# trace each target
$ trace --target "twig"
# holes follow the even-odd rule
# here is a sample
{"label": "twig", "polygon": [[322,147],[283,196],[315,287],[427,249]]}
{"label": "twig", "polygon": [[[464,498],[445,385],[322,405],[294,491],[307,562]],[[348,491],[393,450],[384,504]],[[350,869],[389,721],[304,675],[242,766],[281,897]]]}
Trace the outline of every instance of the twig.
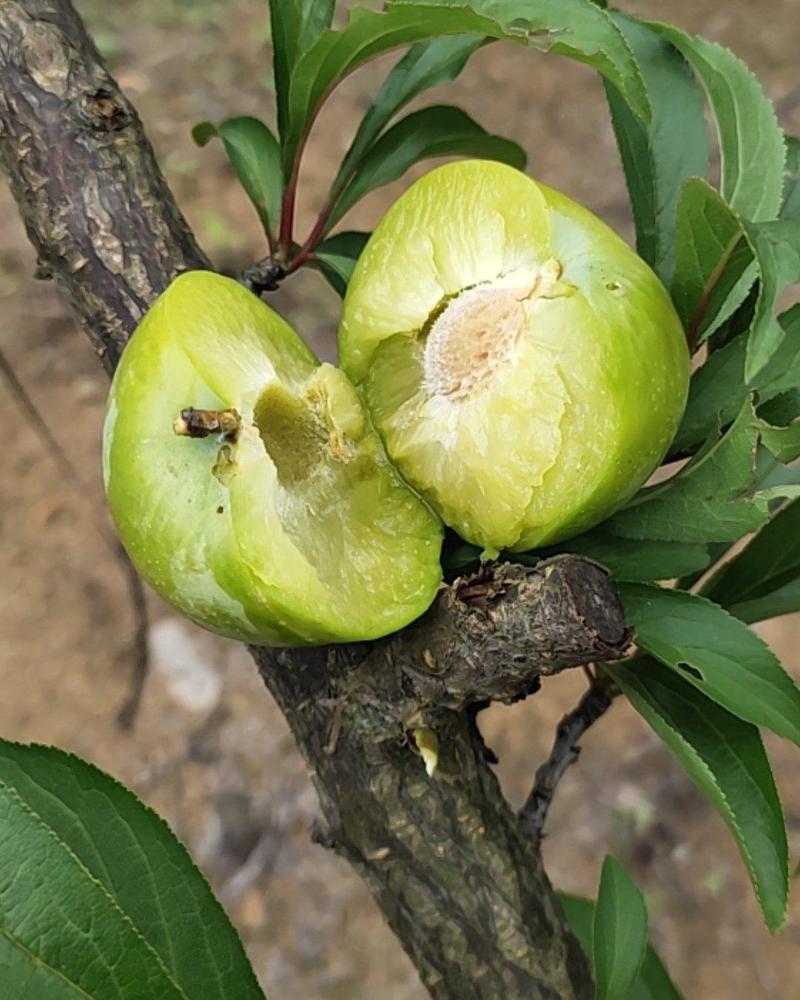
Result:
{"label": "twig", "polygon": [[[119,727],[126,730],[132,727],[139,709],[144,685],[149,671],[148,620],[146,601],[142,582],[123,547],[115,537],[100,527],[93,513],[89,520],[101,538],[113,553],[125,575],[135,622],[132,646],[134,659],[131,690],[115,716]],[[17,375],[5,353],[0,348],[0,372],[12,398],[43,446],[82,505],[86,505],[85,489],[80,476],[54,436],[47,423]]]}
{"label": "twig", "polygon": [[121,544],[117,543],[116,549],[119,563],[125,574],[135,622],[135,628],[132,642],[133,666],[128,694],[118,709],[115,720],[119,728],[126,731],[132,729],[138,715],[150,665],[148,638],[149,620],[144,588],[138,572]]}
{"label": "twig", "polygon": [[533,787],[519,814],[520,823],[538,846],[543,836],[543,830],[549,809],[559,783],[570,765],[578,759],[580,752],[578,742],[587,730],[606,712],[619,692],[608,675],[599,674],[597,679],[584,694],[576,708],[563,717],[558,726],[554,743],[549,757],[537,770]]}

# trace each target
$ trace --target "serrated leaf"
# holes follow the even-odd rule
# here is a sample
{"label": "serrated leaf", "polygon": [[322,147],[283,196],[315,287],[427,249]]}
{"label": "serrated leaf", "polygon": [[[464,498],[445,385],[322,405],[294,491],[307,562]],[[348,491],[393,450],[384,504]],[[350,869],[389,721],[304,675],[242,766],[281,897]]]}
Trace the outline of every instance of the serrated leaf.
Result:
{"label": "serrated leaf", "polygon": [[638,977],[644,957],[648,939],[648,918],[644,899],[640,891],[618,860],[611,855],[606,855],[603,863],[597,899],[594,909],[592,932],[592,950],[597,1000],[621,1000],[628,997]]}
{"label": "serrated leaf", "polygon": [[[659,956],[651,944],[648,944],[638,977],[626,1000],[681,1000],[681,996],[671,979]],[[562,892],[557,892],[558,899],[571,931],[578,940],[588,959],[592,960],[592,927],[594,916],[594,901]]]}
{"label": "serrated leaf", "polygon": [[612,517],[608,523],[610,529],[628,538],[699,543],[734,541],[761,526],[767,519],[767,501],[763,496],[752,492],[755,481],[755,459],[759,438],[759,422],[748,398],[731,427],[720,437],[714,436],[683,469],[665,483],[641,491],[628,506]]}
{"label": "serrated leaf", "polygon": [[163,821],[119,783],[83,760],[56,749],[0,741],[0,914],[0,981],[8,997],[62,997],[62,991],[50,992],[51,983],[71,983],[86,996],[125,1000],[135,997],[208,1000],[255,1000],[263,997],[237,935],[191,858]]}
{"label": "serrated leaf", "polygon": [[606,567],[615,579],[623,581],[642,581],[646,582],[672,579],[688,575],[706,568],[710,562],[708,547],[701,544],[630,539],[617,535],[607,521],[594,529],[558,545],[531,553],[516,553],[508,557],[524,564],[534,565],[541,559],[564,553],[586,556]]}
{"label": "serrated leaf", "polygon": [[671,750],[696,785],[710,800],[734,835],[749,873],[768,928],[774,932],[780,928],[785,918],[788,895],[788,851],[784,819],[772,772],[758,730],[730,713],[685,681],[648,658],[611,667],[612,676],[636,709]]}
{"label": "serrated leaf", "polygon": [[716,122],[722,159],[722,193],[726,201],[739,216],[751,222],[769,221],[777,218],[781,203],[786,155],[782,132],[778,125],[773,104],[766,96],[760,83],[740,59],[724,47],[666,24],[651,22],[650,27],[667,39],[682,53],[699,77],[706,91]]}
{"label": "serrated leaf", "polygon": [[706,361],[692,376],[688,403],[684,417],[671,449],[673,455],[681,454],[700,443],[714,433],[717,427],[725,427],[734,419],[752,390],[758,390],[759,400],[770,400],[795,385],[800,385],[800,306],[795,306],[778,318],[784,332],[784,338],[768,364],[757,376],[749,387],[744,376],[747,334],[741,334],[710,355]]}
{"label": "serrated leaf", "polygon": [[644,584],[619,584],[619,593],[626,612],[626,620],[636,629],[636,640],[641,647],[727,710],[747,722],[764,727],[800,745],[800,690],[762,639],[739,620],[706,598],[690,593]]}
{"label": "serrated leaf", "polygon": [[800,499],[782,508],[748,545],[716,573],[703,589],[704,595],[746,622],[753,622],[800,610]]}
{"label": "serrated leaf", "polygon": [[756,279],[755,254],[742,221],[715,189],[702,178],[689,178],[683,185],[678,205],[676,234],[677,248],[676,265],[671,288],[672,298],[686,330],[691,345],[696,346],[741,305]]}
{"label": "serrated leaf", "polygon": [[366,232],[346,231],[335,235],[322,242],[316,249],[310,265],[317,268],[340,296],[344,297],[356,263],[371,234]]}
{"label": "serrated leaf", "polygon": [[198,145],[204,146],[215,136],[222,140],[229,159],[240,181],[258,214],[266,234],[271,241],[279,218],[283,189],[280,146],[268,127],[256,118],[244,116],[227,120],[216,126],[209,122],[202,123],[193,129],[193,136]]}
{"label": "serrated leaf", "polygon": [[611,16],[630,46],[642,72],[652,108],[652,118],[647,125],[635,116],[613,85],[606,83],[606,90],[636,224],[637,251],[656,271],[665,283],[670,284],[675,265],[675,233],[678,198],[683,180],[693,176],[706,176],[709,161],[708,140],[703,97],[685,60],[672,45],[641,22],[620,12],[612,12]]}
{"label": "serrated leaf", "polygon": [[332,186],[334,194],[343,190],[366,152],[378,138],[394,116],[414,98],[424,91],[442,83],[453,80],[459,75],[470,57],[486,41],[480,34],[437,38],[413,45],[385,79],[362,121]]}
{"label": "serrated leaf", "polygon": [[800,220],[786,220],[748,227],[749,238],[758,259],[761,283],[753,325],[748,339],[744,378],[749,382],[755,379],[780,347],[784,337],[783,329],[775,315],[775,307],[779,295],[787,286],[800,280]]}
{"label": "serrated leaf", "polygon": [[785,135],[787,147],[787,158],[780,219],[800,219],[800,139],[793,136]]}
{"label": "serrated leaf", "polygon": [[465,112],[454,106],[433,106],[410,114],[395,124],[365,154],[352,180],[340,198],[331,214],[329,223],[332,227],[360,200],[370,192],[399,178],[413,165],[423,159],[447,156],[466,156],[499,161],[522,170],[526,162],[526,154],[517,143],[487,132]]}
{"label": "serrated leaf", "polygon": [[283,137],[286,131],[289,96],[292,75],[298,60],[313,44],[324,30],[330,27],[335,9],[335,0],[269,0],[271,32],[273,48],[273,62],[278,113],[279,132]]}
{"label": "serrated leaf", "polygon": [[776,397],[759,408],[758,413],[760,420],[760,435],[763,446],[767,448],[781,464],[790,464],[800,457],[800,390],[794,388],[788,392]]}
{"label": "serrated leaf", "polygon": [[448,0],[416,2],[409,0],[390,0],[384,13],[353,7],[347,25],[339,31],[325,31],[298,62],[292,77],[284,151],[284,167],[292,165],[303,136],[313,120],[325,95],[347,74],[375,56],[398,47],[439,36],[477,34],[491,38],[506,39],[587,62],[611,80],[625,96],[637,114],[646,119],[650,110],[637,66],[623,37],[606,13],[588,0],[563,0],[556,7],[546,0]]}

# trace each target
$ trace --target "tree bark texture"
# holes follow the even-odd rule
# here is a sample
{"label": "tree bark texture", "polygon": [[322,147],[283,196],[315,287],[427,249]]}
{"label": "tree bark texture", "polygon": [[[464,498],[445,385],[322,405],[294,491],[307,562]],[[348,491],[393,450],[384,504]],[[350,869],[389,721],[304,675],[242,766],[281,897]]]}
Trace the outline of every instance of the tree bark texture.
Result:
{"label": "tree bark texture", "polygon": [[[403,632],[376,643],[301,650],[251,650],[265,682],[279,702],[313,774],[324,816],[316,838],[345,857],[362,876],[437,1000],[587,1000],[594,993],[586,960],[566,927],[536,846],[503,799],[475,721],[478,710],[492,700],[511,701],[536,691],[541,677],[571,666],[620,657],[630,641],[619,602],[604,570],[587,560],[566,556],[531,569],[497,564],[443,589],[430,612]],[[110,373],[143,312],[178,272],[209,266],[171,196],[135,111],[108,73],[69,0],[0,0],[0,158],[39,260],[39,274],[57,280]],[[439,739],[439,769],[430,777],[415,749],[413,734],[421,729]]]}

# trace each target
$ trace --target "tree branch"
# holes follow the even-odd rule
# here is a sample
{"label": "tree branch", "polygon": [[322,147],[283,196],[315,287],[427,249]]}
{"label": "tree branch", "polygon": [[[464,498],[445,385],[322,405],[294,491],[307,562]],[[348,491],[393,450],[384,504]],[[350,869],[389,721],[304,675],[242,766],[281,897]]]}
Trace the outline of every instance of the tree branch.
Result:
{"label": "tree branch", "polygon": [[[296,650],[252,650],[262,676],[285,713],[316,784],[327,826],[321,836],[360,871],[436,1000],[586,1000],[594,994],[587,962],[566,926],[536,846],[503,799],[474,720],[486,699],[513,700],[536,689],[540,677],[570,666],[620,655],[629,640],[620,605],[604,571],[586,559],[568,558],[531,569],[496,565],[443,591],[431,611],[412,627],[379,643]],[[144,310],[179,271],[208,266],[172,199],[134,111],[104,67],[68,0],[0,0],[0,156],[43,270],[57,279],[110,372]],[[439,770],[431,779],[408,743],[406,731],[422,722],[436,730],[440,748]]]}
{"label": "tree branch", "polygon": [[576,707],[562,718],[558,726],[553,747],[548,758],[537,770],[533,787],[519,814],[520,823],[538,847],[541,841],[548,812],[559,783],[570,766],[577,761],[580,753],[579,741],[585,733],[610,707],[613,700],[619,693],[608,675],[601,675],[586,691]]}
{"label": "tree branch", "polygon": [[85,327],[108,372],[113,372],[128,336],[152,300],[180,271],[209,266],[171,195],[135,111],[108,73],[70,2],[4,0],[0,7],[0,164],[7,175],[31,240],[38,254],[40,277],[54,277]]}

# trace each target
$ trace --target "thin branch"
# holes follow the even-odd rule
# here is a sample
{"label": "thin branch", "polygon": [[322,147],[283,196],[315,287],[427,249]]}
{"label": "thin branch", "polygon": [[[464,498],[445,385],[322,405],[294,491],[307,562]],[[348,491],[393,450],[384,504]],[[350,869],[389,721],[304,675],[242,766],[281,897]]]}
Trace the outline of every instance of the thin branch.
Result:
{"label": "thin branch", "polygon": [[580,753],[579,741],[585,733],[610,707],[614,698],[620,693],[608,676],[600,674],[598,678],[587,690],[576,707],[562,718],[558,726],[554,743],[549,757],[537,770],[533,787],[518,815],[520,822],[538,846],[541,841],[548,812],[559,784],[567,770],[578,758]]}
{"label": "thin branch", "polygon": [[[138,712],[144,687],[149,670],[148,615],[143,583],[123,547],[112,533],[101,527],[93,510],[87,510],[89,522],[117,560],[125,576],[135,623],[132,643],[133,665],[131,688],[116,717],[119,727],[126,730],[132,727]],[[45,449],[82,506],[87,509],[86,492],[79,474],[53,434],[49,426],[17,375],[5,353],[0,348],[0,373],[14,402]]]}

